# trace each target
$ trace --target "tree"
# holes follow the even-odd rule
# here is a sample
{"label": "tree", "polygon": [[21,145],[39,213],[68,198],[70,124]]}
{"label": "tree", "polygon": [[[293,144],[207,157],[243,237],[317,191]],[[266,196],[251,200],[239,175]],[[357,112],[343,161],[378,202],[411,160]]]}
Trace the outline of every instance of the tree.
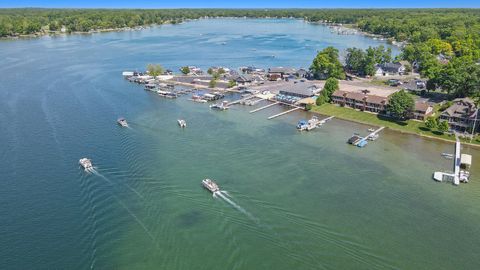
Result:
{"label": "tree", "polygon": [[438,126],[438,121],[435,117],[431,116],[427,118],[425,122],[425,125],[428,129],[433,130],[437,128]]}
{"label": "tree", "polygon": [[211,68],[210,67],[207,71],[208,74],[211,75],[213,74],[213,69]]}
{"label": "tree", "polygon": [[447,121],[441,121],[438,125],[438,131],[441,131],[439,132],[444,133],[448,131],[449,129],[449,125]]}
{"label": "tree", "polygon": [[459,57],[449,62],[442,70],[436,78],[444,91],[457,97],[462,97],[471,96],[477,94],[480,90],[480,65],[478,65],[469,57]]}
{"label": "tree", "polygon": [[412,97],[406,92],[402,89],[401,91],[394,93],[390,98],[387,105],[387,112],[393,117],[400,120],[404,120],[408,118],[411,114],[413,112],[414,106],[414,101]]}
{"label": "tree", "polygon": [[345,74],[342,65],[339,60],[338,50],[333,47],[328,47],[321,51],[320,51],[314,59],[310,68],[310,70],[316,79],[327,79],[331,77],[339,79],[345,79]]}
{"label": "tree", "polygon": [[230,80],[228,83],[228,88],[232,88],[232,87],[236,86],[236,81],[234,80]]}
{"label": "tree", "polygon": [[209,87],[211,88],[215,88],[217,83],[216,79],[211,79],[209,83]]}
{"label": "tree", "polygon": [[405,69],[405,73],[407,73],[407,74],[413,71],[413,69],[411,65],[412,64],[406,64],[404,65]]}
{"label": "tree", "polygon": [[180,70],[182,73],[182,74],[186,75],[190,73],[190,68],[187,66],[182,67]]}
{"label": "tree", "polygon": [[426,89],[429,91],[435,91],[436,87],[436,84],[435,79],[429,79],[431,80],[427,80],[426,85]]}
{"label": "tree", "polygon": [[155,77],[160,75],[163,74],[164,70],[162,66],[158,64],[148,64],[147,67],[147,71],[150,76],[154,76]]}
{"label": "tree", "polygon": [[321,93],[325,98],[326,103],[327,102],[330,102],[332,94],[337,90],[339,89],[339,83],[337,79],[332,77],[328,79],[327,80]]}
{"label": "tree", "polygon": [[317,98],[316,101],[316,105],[318,106],[322,105],[326,103],[326,97],[324,95],[320,94]]}
{"label": "tree", "polygon": [[365,64],[366,54],[362,49],[354,48],[348,48],[347,50],[347,54],[345,58],[345,62],[346,68],[350,71],[354,73],[363,75],[365,72],[364,66]]}
{"label": "tree", "polygon": [[211,74],[214,80],[218,80],[220,78],[220,74],[218,72],[214,72]]}

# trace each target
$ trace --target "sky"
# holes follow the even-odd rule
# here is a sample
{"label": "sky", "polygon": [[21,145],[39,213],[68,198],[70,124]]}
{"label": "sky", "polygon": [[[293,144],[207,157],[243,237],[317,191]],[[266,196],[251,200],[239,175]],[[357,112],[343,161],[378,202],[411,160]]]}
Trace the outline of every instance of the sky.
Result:
{"label": "sky", "polygon": [[240,0],[233,1],[229,0],[213,0],[209,1],[205,0],[159,0],[155,1],[139,0],[79,0],[75,1],[61,0],[39,0],[35,1],[29,0],[0,0],[0,8],[19,7],[34,7],[57,8],[393,8],[397,7],[412,8],[468,7],[476,8],[480,8],[480,1],[476,0],[458,0],[454,1],[450,0],[343,0],[339,1],[325,0]]}

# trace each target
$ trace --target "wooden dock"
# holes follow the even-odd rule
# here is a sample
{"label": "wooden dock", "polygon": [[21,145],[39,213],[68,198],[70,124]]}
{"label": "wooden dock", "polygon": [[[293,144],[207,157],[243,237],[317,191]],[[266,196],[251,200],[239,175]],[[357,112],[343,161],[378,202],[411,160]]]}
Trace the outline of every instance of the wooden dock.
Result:
{"label": "wooden dock", "polygon": [[[355,143],[353,144],[356,146],[362,145],[360,146],[362,147],[367,143],[363,144],[361,143],[365,141],[367,141],[369,138],[374,138],[375,134],[376,135],[386,127],[381,127],[376,130],[372,132]],[[373,140],[375,139],[371,139]]]}
{"label": "wooden dock", "polygon": [[323,124],[330,120],[334,118],[334,116],[329,116],[331,117],[328,117],[319,121],[322,125]]}
{"label": "wooden dock", "polygon": [[228,106],[240,103],[243,101],[244,101],[248,100],[257,96],[254,95],[253,95],[237,100],[233,101],[227,104],[227,106]]}
{"label": "wooden dock", "polygon": [[365,139],[367,139],[374,136],[386,127],[381,127],[376,130],[372,132],[365,137]]}
{"label": "wooden dock", "polygon": [[268,116],[268,120],[284,115],[297,110],[302,109],[301,107],[296,107],[294,108],[289,110],[273,115],[269,117]]}
{"label": "wooden dock", "polygon": [[279,102],[276,102],[269,104],[265,106],[255,109],[251,111],[250,112],[250,113],[254,113],[259,111],[273,106],[279,104]]}

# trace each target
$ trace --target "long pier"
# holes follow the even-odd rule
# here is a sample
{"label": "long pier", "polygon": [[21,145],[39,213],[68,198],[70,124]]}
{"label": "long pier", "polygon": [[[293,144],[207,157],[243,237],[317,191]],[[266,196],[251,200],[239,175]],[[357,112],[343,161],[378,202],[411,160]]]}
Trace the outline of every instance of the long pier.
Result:
{"label": "long pier", "polygon": [[[384,129],[386,127],[381,127],[376,130],[372,132],[366,136],[364,137],[356,143],[353,145],[357,146],[362,143],[362,142],[367,140],[372,137],[372,138],[378,133]],[[362,147],[364,146],[363,144]]]}
{"label": "long pier", "polygon": [[273,106],[279,104],[279,102],[275,102],[270,104],[269,104],[265,106],[255,109],[250,111],[249,113],[254,113],[259,111]]}
{"label": "long pier", "polygon": [[365,137],[365,139],[369,139],[367,138],[372,137],[378,133],[386,127],[381,127],[376,130],[372,132]]}
{"label": "long pier", "polygon": [[227,106],[228,106],[240,103],[240,102],[245,101],[252,98],[257,97],[254,95],[253,95],[237,100],[233,101],[227,104]]}
{"label": "long pier", "polygon": [[460,142],[457,137],[456,139],[455,148],[454,167],[454,177],[453,182],[455,185],[459,185],[460,181],[460,172],[461,154],[461,146]]}
{"label": "long pier", "polygon": [[319,122],[323,124],[324,123],[325,123],[330,120],[334,118],[334,116],[329,116],[331,117],[328,117],[319,121]]}
{"label": "long pier", "polygon": [[284,115],[297,110],[302,109],[301,107],[296,107],[292,109],[291,109],[287,111],[286,111],[273,115],[269,117],[268,116],[268,120]]}

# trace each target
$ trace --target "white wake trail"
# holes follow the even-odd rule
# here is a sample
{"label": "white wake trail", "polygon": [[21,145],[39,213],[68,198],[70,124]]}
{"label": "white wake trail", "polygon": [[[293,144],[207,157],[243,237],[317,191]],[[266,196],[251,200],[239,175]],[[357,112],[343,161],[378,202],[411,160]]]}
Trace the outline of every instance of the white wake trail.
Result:
{"label": "white wake trail", "polygon": [[[88,171],[91,172],[100,177],[112,185],[114,185],[115,184],[106,177],[102,174],[97,171],[93,168],[92,169]],[[144,197],[136,190],[127,184],[122,184],[134,193],[139,197],[142,199],[144,199]]]}
{"label": "white wake trail", "polygon": [[258,220],[251,214],[243,208],[234,202],[224,195],[224,191],[216,191],[218,192],[214,192],[214,196],[220,197],[221,198],[235,208],[244,214],[252,220],[258,223]]}

